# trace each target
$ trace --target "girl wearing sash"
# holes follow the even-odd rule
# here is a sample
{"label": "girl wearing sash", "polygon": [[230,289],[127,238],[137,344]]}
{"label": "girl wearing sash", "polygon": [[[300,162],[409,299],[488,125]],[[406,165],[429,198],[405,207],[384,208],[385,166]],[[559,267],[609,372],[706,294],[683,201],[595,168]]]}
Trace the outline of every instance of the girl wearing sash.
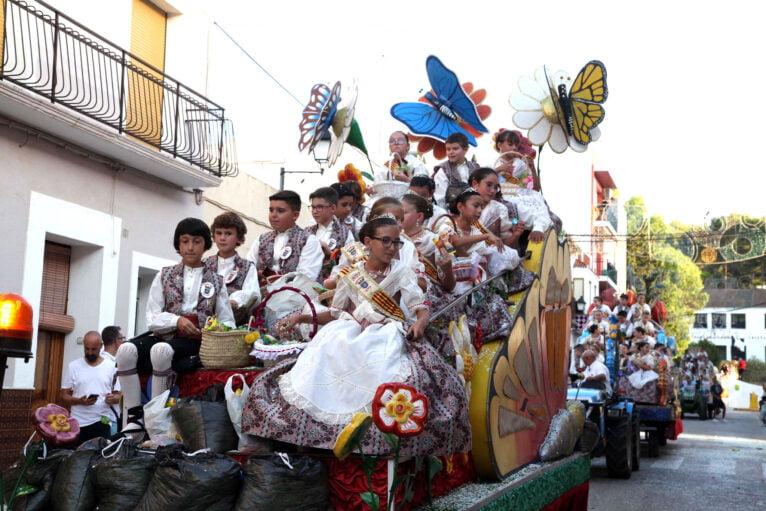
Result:
{"label": "girl wearing sash", "polygon": [[[423,264],[427,281],[426,295],[430,303],[433,312],[440,310],[457,298],[451,291],[456,287],[452,265],[453,257],[442,247],[437,248],[434,239],[436,235],[425,227],[432,215],[432,207],[425,198],[413,193],[404,195],[401,200],[404,214],[402,228],[405,236],[413,242],[418,252],[419,260]],[[464,305],[454,307],[433,322],[429,337],[439,352],[450,362],[454,361],[454,347],[449,334],[449,321],[457,321],[465,311]]]}
{"label": "girl wearing sash", "polygon": [[[338,274],[345,267],[367,258],[366,251],[360,235],[360,241],[341,247],[341,255],[337,265],[333,268],[330,278],[323,283],[327,289],[334,289],[337,284]],[[418,284],[425,293],[427,287],[425,269],[419,259],[417,250],[414,244],[405,237],[394,258],[411,267],[418,277]],[[375,202],[368,218],[373,219],[382,215],[387,214],[391,216],[401,225],[404,218],[404,210],[400,200],[389,197],[382,197]]]}
{"label": "girl wearing sash", "polygon": [[524,231],[524,221],[513,221],[509,216],[509,209],[503,204],[494,199],[499,188],[499,175],[492,169],[483,167],[473,171],[470,177],[470,184],[479,194],[482,200],[483,206],[479,222],[496,236],[501,238],[507,246],[517,248],[519,238]]}
{"label": "girl wearing sash", "polygon": [[[428,397],[430,411],[423,434],[404,440],[400,452],[404,456],[452,454],[469,450],[471,440],[466,393],[456,373],[430,344],[421,340],[429,319],[428,304],[410,267],[394,259],[397,247],[401,242],[399,226],[393,218],[382,216],[367,222],[359,234],[369,254],[367,259],[342,269],[331,309],[320,314],[320,322],[328,322],[297,358],[285,360],[258,377],[253,385],[243,414],[242,429],[245,433],[302,446],[331,449],[337,436],[357,412],[369,412],[377,386],[387,382],[402,382],[413,386]],[[391,454],[391,448],[379,431],[373,428],[365,436],[362,443],[365,453],[380,455]],[[307,315],[295,315],[284,321],[286,328],[311,320]]]}

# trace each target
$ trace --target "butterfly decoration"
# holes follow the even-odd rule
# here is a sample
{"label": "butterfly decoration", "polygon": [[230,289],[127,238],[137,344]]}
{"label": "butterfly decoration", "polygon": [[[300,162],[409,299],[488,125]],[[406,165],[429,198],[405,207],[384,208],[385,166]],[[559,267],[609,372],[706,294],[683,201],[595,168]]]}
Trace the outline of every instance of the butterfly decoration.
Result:
{"label": "butterfly decoration", "polygon": [[464,122],[481,134],[488,131],[482,123],[475,105],[462,88],[456,74],[445,66],[438,57],[431,55],[426,59],[426,69],[432,90],[425,94],[425,102],[419,102],[397,103],[391,107],[391,116],[407,125],[412,133],[431,137],[443,142],[450,135],[454,133],[464,133],[473,147],[477,145],[475,136],[459,125]]}
{"label": "butterfly decoration", "polygon": [[355,81],[352,87],[351,94],[351,98],[346,106],[338,109],[331,121],[332,132],[334,136],[330,148],[328,166],[331,167],[335,164],[342,151],[343,147],[351,132],[352,126],[355,122],[354,116],[356,101],[358,94],[358,88]]}
{"label": "butterfly decoration", "polygon": [[[408,137],[412,143],[417,143],[416,148],[418,153],[423,154],[433,150],[434,159],[441,160],[446,159],[446,146],[444,142],[429,136],[419,136],[409,133]],[[486,120],[492,112],[491,106],[482,104],[488,94],[485,88],[475,88],[473,82],[465,82],[461,85],[464,91],[475,105],[477,113],[482,121]],[[478,138],[484,134],[476,130],[464,121],[457,123],[476,138]],[[426,102],[425,95],[419,99],[422,102]]]}
{"label": "butterfly decoration", "polygon": [[598,139],[600,135],[599,125],[605,116],[603,105],[607,98],[606,69],[602,62],[594,60],[587,63],[573,80],[565,71],[559,71],[552,76],[544,66],[536,70],[534,79],[523,76],[519,81],[520,93],[511,94],[510,105],[517,110],[513,117],[514,124],[521,129],[528,129],[528,137],[534,145],[542,145],[547,142],[554,152],[562,154],[568,147],[578,152],[585,151],[589,143]]}
{"label": "butterfly decoration", "polygon": [[302,119],[299,125],[300,137],[298,146],[300,152],[307,148],[310,153],[328,129],[335,115],[340,99],[340,93],[341,85],[339,81],[334,84],[332,90],[326,84],[317,84],[312,87],[309,102],[302,112]]}

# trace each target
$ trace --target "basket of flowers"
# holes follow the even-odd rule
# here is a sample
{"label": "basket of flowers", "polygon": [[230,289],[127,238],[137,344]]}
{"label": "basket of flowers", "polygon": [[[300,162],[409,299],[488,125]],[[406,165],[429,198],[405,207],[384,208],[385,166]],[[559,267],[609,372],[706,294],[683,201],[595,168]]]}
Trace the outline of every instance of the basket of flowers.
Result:
{"label": "basket of flowers", "polygon": [[315,306],[307,293],[298,288],[290,286],[283,286],[268,293],[255,310],[253,317],[249,326],[254,330],[251,335],[252,343],[252,350],[251,355],[261,360],[274,361],[287,356],[296,354],[303,350],[306,344],[300,330],[297,326],[291,329],[279,326],[284,318],[290,314],[272,321],[269,325],[264,317],[264,310],[268,302],[279,293],[295,293],[304,299],[312,316],[312,329],[308,335],[309,339],[315,335],[318,329],[318,320]]}
{"label": "basket of flowers", "polygon": [[217,369],[246,367],[250,365],[250,354],[251,345],[247,342],[246,337],[250,330],[248,326],[238,329],[234,329],[218,321],[215,317],[210,316],[202,330],[200,351],[199,356],[203,367],[210,369]]}

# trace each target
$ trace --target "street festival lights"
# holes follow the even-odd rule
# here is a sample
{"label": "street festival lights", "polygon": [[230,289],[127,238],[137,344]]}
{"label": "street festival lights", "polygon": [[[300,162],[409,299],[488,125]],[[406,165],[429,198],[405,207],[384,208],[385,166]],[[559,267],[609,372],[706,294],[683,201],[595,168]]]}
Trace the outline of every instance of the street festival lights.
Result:
{"label": "street festival lights", "polygon": [[[312,150],[312,155],[314,159],[319,166],[319,174],[323,175],[326,166],[329,161],[329,154],[332,141],[329,129],[322,134],[322,135]],[[285,174],[290,173],[318,173],[315,171],[287,171],[283,166],[280,170],[280,190],[284,190],[284,186]]]}

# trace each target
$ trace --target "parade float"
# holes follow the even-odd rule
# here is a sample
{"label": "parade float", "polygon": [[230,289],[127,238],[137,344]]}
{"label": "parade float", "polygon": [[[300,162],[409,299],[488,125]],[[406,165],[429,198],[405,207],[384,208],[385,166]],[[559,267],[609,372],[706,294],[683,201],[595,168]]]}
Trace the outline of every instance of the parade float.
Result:
{"label": "parade float", "polygon": [[[270,450],[249,442],[233,428],[249,388],[264,369],[263,364],[242,368],[204,368],[178,379],[178,400],[166,393],[159,405],[148,403],[154,425],[166,424],[161,442],[148,443],[149,452],[125,440],[111,451],[100,441],[87,442],[74,451],[44,456],[31,441],[25,455],[10,473],[19,477],[16,484],[6,477],[5,498],[15,494],[17,502],[28,503],[32,494],[54,509],[94,509],[115,486],[114,467],[125,467],[121,474],[132,483],[119,506],[144,510],[179,509],[344,509],[412,509],[433,500],[427,509],[587,509],[590,455],[575,449],[582,423],[581,412],[567,407],[568,368],[572,312],[572,287],[569,249],[556,229],[548,229],[541,242],[528,242],[523,253],[523,270],[535,274],[524,288],[514,287],[514,271],[506,272],[476,287],[480,293],[501,295],[511,319],[504,336],[491,338],[485,330],[462,321],[431,323],[450,332],[456,351],[456,368],[469,395],[472,450],[443,456],[399,457],[399,445],[428,427],[428,404],[417,390],[392,382],[380,386],[371,415],[359,414],[339,435],[334,452],[317,452],[285,445]],[[551,79],[544,70],[520,81],[521,92],[510,99],[517,111],[514,121],[537,147],[547,143],[557,154],[568,148],[583,150],[595,137],[606,97],[606,74],[602,63],[590,62],[572,82],[561,72]],[[432,88],[418,103],[401,103],[392,107],[392,115],[407,125],[423,147],[437,147],[450,133],[465,132],[471,140],[487,131],[482,122],[488,111],[476,107],[486,94],[473,95],[437,57],[428,57],[427,69]],[[345,107],[340,108],[340,83],[314,86],[301,122],[300,149],[310,151],[322,137],[331,136],[334,162],[347,141],[366,152],[354,114],[356,87]],[[357,448],[371,427],[379,428],[395,451],[393,456],[366,456]],[[241,343],[268,346],[280,343],[264,329],[256,335],[252,328],[241,333]],[[60,479],[79,492],[79,498],[65,502],[54,491]],[[48,474],[56,471],[49,459],[56,459],[57,475],[44,486],[33,468],[47,466]],[[75,456],[89,460],[69,469],[65,461]],[[19,487],[27,488],[28,496],[18,494]]]}

